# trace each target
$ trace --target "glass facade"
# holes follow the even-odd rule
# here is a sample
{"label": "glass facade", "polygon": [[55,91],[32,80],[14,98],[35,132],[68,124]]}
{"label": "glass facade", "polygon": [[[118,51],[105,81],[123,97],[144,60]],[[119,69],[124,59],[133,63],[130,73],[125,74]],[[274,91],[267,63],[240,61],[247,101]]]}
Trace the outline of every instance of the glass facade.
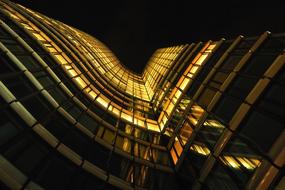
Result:
{"label": "glass facade", "polygon": [[285,138],[284,127],[285,116],[284,93],[285,56],[283,50],[285,46],[285,35],[266,32],[257,37],[247,38],[240,36],[233,40],[222,40],[194,43],[163,48],[155,51],[141,74],[136,74],[124,66],[103,43],[86,33],[17,4],[4,0],[0,0],[0,169],[0,188],[7,189],[229,189],[284,189]]}

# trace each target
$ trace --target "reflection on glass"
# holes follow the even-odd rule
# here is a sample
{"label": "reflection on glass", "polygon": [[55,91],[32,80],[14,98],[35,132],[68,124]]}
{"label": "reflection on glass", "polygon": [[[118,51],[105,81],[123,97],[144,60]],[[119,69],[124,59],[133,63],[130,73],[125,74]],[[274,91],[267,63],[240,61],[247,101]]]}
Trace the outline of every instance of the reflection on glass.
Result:
{"label": "reflection on glass", "polygon": [[205,121],[203,125],[206,126],[213,128],[223,129],[224,127],[224,125],[223,125],[219,122],[217,120],[209,119]]}
{"label": "reflection on glass", "polygon": [[255,158],[251,158],[243,156],[234,156],[224,155],[219,157],[220,159],[223,163],[224,164],[229,167],[240,170],[240,169],[245,168],[248,170],[253,170],[259,166],[261,161],[259,159]]}
{"label": "reflection on glass", "polygon": [[183,150],[183,148],[180,143],[178,139],[177,140],[177,136],[175,139],[174,146],[176,151],[178,155],[179,158]]}
{"label": "reflection on glass", "polygon": [[174,164],[176,164],[178,160],[178,158],[175,152],[174,148],[173,147],[170,151],[171,156]]}
{"label": "reflection on glass", "polygon": [[185,145],[188,141],[192,134],[193,130],[190,126],[188,122],[184,122],[184,123],[179,133],[180,139],[182,140],[182,144]]}
{"label": "reflection on glass", "polygon": [[194,104],[191,108],[191,110],[190,110],[188,118],[190,122],[191,122],[193,126],[197,126],[196,125],[203,114],[205,112],[203,108],[202,108],[196,104]]}
{"label": "reflection on glass", "polygon": [[207,156],[210,154],[210,150],[208,149],[206,145],[202,144],[195,144],[195,143],[190,147],[190,151],[191,150],[197,153],[202,155]]}

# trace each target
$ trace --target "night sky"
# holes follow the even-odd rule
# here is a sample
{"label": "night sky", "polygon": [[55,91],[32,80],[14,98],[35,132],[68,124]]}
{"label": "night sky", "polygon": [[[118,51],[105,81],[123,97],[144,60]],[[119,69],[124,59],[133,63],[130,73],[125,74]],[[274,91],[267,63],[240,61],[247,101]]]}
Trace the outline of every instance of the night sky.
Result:
{"label": "night sky", "polygon": [[235,38],[239,34],[247,36],[256,36],[267,30],[276,33],[285,32],[285,1],[281,0],[237,1],[229,0],[227,5],[224,1],[180,0],[100,0],[12,0],[25,6],[89,33],[104,43],[112,50],[122,63],[132,70],[139,73],[142,71],[150,56],[157,48],[174,45],[202,41],[206,41],[210,39],[217,40],[223,37],[227,39]]}

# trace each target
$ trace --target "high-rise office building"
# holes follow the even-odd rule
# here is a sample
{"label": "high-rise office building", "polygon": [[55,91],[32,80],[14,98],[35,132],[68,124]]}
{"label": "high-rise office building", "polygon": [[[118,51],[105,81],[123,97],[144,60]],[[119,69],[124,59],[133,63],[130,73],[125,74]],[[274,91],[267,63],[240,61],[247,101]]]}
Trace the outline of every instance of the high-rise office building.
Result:
{"label": "high-rise office building", "polygon": [[151,57],[142,74],[135,74],[122,65],[107,47],[95,38],[79,30],[24,7],[5,0],[0,0],[0,175],[0,189],[182,189],[225,190],[248,189],[285,189],[284,171],[285,155],[285,66],[285,35],[273,34],[266,32],[257,37],[248,37],[238,36],[232,40],[222,40],[196,43],[158,49]]}

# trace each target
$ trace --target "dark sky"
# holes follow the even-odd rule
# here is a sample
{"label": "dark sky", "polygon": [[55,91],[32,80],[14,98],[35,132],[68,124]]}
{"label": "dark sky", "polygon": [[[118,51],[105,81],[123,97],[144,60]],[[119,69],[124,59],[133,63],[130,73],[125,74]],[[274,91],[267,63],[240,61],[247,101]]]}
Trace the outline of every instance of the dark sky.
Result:
{"label": "dark sky", "polygon": [[222,37],[228,39],[233,38],[240,34],[247,36],[256,36],[267,30],[276,33],[281,32],[285,32],[285,0],[258,0],[260,1],[249,0],[245,1],[237,0],[220,1],[216,0],[209,1],[195,0],[92,0],[12,0],[39,12],[73,26],[95,36],[109,47],[121,61],[121,62],[132,70],[140,73],[143,69],[149,58],[156,48],[167,46],[202,41],[206,41],[210,39],[217,40]]}

